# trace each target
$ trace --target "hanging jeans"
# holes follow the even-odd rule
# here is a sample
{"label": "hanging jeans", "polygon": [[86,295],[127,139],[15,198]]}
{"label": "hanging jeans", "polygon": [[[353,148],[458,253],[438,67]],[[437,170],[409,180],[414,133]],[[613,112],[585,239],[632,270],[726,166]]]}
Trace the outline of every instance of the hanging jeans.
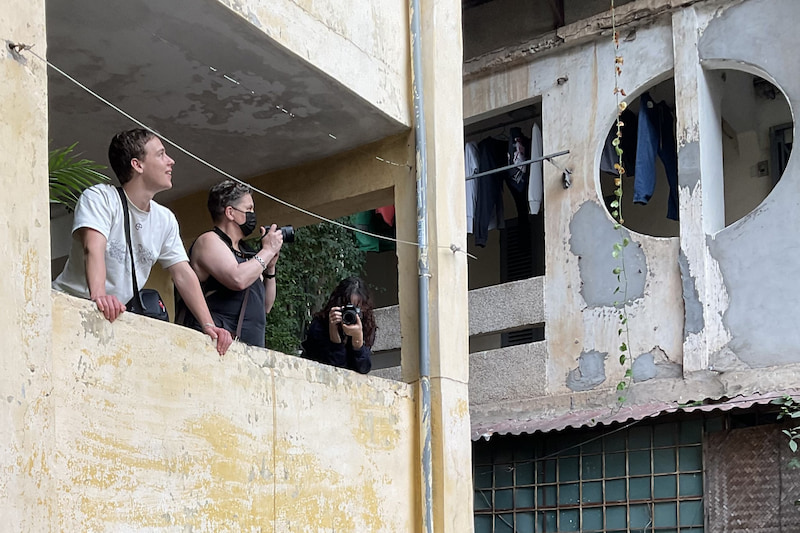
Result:
{"label": "hanging jeans", "polygon": [[647,204],[652,196],[655,187],[656,175],[655,161],[657,153],[663,164],[670,189],[668,203],[667,218],[678,221],[678,188],[676,143],[674,135],[674,121],[672,113],[668,105],[664,102],[655,104],[648,93],[644,93],[640,99],[640,109],[638,119],[637,147],[635,164],[634,203]]}

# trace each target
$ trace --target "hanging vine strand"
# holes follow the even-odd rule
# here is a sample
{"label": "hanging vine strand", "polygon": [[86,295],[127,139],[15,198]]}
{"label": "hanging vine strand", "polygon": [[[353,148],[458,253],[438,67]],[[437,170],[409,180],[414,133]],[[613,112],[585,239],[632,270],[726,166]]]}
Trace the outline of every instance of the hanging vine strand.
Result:
{"label": "hanging vine strand", "polygon": [[627,103],[622,99],[627,96],[620,83],[624,61],[619,49],[619,32],[616,25],[615,9],[614,0],[611,0],[611,10],[612,32],[614,48],[614,92],[617,112],[616,123],[616,134],[612,142],[617,158],[614,167],[618,174],[614,179],[614,199],[611,203],[612,215],[615,220],[614,228],[622,238],[613,244],[612,256],[619,261],[619,265],[612,270],[617,280],[617,286],[613,294],[621,294],[621,300],[615,301],[615,305],[620,326],[618,330],[619,346],[619,362],[625,369],[624,378],[615,386],[618,393],[618,403],[622,405],[626,401],[625,392],[629,387],[632,381],[632,360],[629,349],[630,341],[627,307],[626,308],[628,283],[625,265],[625,248],[630,244],[630,240],[624,235],[622,225],[624,221],[622,212],[623,180],[626,171],[623,165],[623,151],[621,144],[624,124],[622,120],[622,114],[627,107]]}

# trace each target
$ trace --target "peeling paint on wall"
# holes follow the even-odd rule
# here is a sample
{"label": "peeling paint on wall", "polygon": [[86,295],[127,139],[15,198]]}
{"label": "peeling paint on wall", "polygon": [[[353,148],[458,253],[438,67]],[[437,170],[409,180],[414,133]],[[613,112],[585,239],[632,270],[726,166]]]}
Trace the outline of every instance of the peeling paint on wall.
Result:
{"label": "peeling paint on wall", "polygon": [[54,293],[56,319],[62,323],[89,324],[89,328],[54,327],[54,396],[56,407],[58,529],[65,531],[146,530],[219,531],[413,531],[416,473],[410,466],[416,444],[413,429],[415,414],[412,387],[236,343],[222,359],[201,333],[127,313],[113,323],[94,324],[92,303]]}
{"label": "peeling paint on wall", "polygon": [[630,239],[631,243],[624,251],[628,284],[627,288],[628,302],[643,297],[647,268],[645,256],[640,247],[633,240],[629,231],[623,228],[618,231],[614,229],[613,222],[604,211],[603,207],[592,201],[588,201],[583,203],[575,213],[570,223],[570,232],[572,236],[569,242],[571,252],[577,256],[582,284],[581,294],[589,307],[612,307],[621,296],[613,292],[619,284],[613,271],[619,265],[619,261],[612,256],[612,244],[624,238]]}
{"label": "peeling paint on wall", "polygon": [[567,377],[566,384],[568,388],[574,391],[588,391],[603,383],[606,379],[605,370],[605,361],[608,354],[595,351],[590,351],[586,352],[582,352],[578,360],[578,367],[570,371]]}
{"label": "peeling paint on wall", "polygon": [[696,285],[695,278],[690,274],[689,267],[685,254],[681,251],[679,255],[679,263],[683,290],[684,308],[685,317],[684,326],[684,339],[691,333],[699,333],[704,327],[703,309],[699,297]]}
{"label": "peeling paint on wall", "polygon": [[682,377],[682,367],[678,364],[670,361],[664,351],[659,347],[655,347],[654,349],[635,358],[632,367],[633,380],[636,382],[647,381],[651,379],[670,378],[678,378]]}
{"label": "peeling paint on wall", "polygon": [[[796,154],[792,154],[781,180],[763,202],[751,213],[707,240],[708,252],[729,296],[729,302],[714,303],[710,308],[720,316],[723,326],[729,333],[730,343],[713,348],[715,367],[730,366],[732,354],[751,368],[775,366],[800,362],[797,348],[800,344],[800,334],[794,310],[800,297],[800,279],[797,259],[800,255],[800,241],[796,237],[796,228],[800,227],[800,171]],[[794,51],[800,48],[800,39],[795,22],[800,16],[800,3],[792,0],[751,0],[733,5],[715,15],[709,22],[698,42],[698,52],[702,61],[711,64],[721,63],[750,72],[758,72],[775,81],[784,93],[795,115],[800,106],[800,71],[797,67]],[[779,40],[779,46],[771,39],[763,39],[763,35],[770,35]],[[713,338],[717,332],[708,334]]]}

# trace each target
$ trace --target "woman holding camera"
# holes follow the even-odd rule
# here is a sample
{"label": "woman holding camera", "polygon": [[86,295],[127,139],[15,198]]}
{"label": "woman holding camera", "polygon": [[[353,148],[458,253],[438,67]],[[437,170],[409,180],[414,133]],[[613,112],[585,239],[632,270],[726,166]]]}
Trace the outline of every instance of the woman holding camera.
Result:
{"label": "woman holding camera", "polygon": [[376,328],[373,313],[373,304],[369,290],[364,281],[357,277],[349,277],[341,281],[333,292],[324,308],[314,316],[309,328],[306,340],[302,344],[304,357],[323,363],[356,371],[366,375],[371,369],[371,347],[374,343]]}
{"label": "woman holding camera", "polygon": [[[238,340],[251,345],[265,347],[266,315],[271,309],[276,297],[275,267],[284,238],[282,231],[273,225],[268,229],[261,227],[261,249],[257,251],[250,248],[243,240],[256,229],[256,217],[250,188],[227,179],[209,189],[208,208],[215,226],[212,230],[200,235],[189,250],[190,264],[198,276],[210,311],[215,324],[231,332]],[[176,297],[176,323],[197,329],[203,328],[180,299]]]}

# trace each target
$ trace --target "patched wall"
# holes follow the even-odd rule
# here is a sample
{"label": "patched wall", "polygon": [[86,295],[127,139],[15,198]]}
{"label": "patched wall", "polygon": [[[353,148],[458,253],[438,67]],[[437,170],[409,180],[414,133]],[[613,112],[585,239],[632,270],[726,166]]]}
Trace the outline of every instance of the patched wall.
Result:
{"label": "patched wall", "polygon": [[[732,353],[749,367],[768,367],[800,362],[800,334],[795,308],[800,296],[800,241],[795,234],[800,222],[800,171],[796,155],[792,154],[783,176],[770,195],[751,213],[729,227],[709,237],[707,245],[709,254],[718,265],[723,283],[729,296],[729,305],[715,309],[731,339],[723,350],[712,355],[711,364],[720,363],[722,358]],[[698,42],[698,50],[702,63],[711,69],[723,66],[754,72],[772,81],[781,89],[788,100],[795,118],[800,101],[800,75],[794,51],[800,47],[800,38],[794,22],[800,17],[800,4],[791,0],[751,0],[717,13],[711,13]]]}
{"label": "patched wall", "polygon": [[[609,37],[541,61],[552,66],[542,94],[544,153],[570,149],[570,154],[557,161],[572,171],[573,185],[567,189],[562,186],[560,170],[551,165],[545,165],[546,285],[546,337],[548,341],[548,394],[555,395],[594,390],[604,393],[622,379],[627,367],[619,363],[620,344],[628,343],[628,355],[637,357],[660,346],[669,360],[680,363],[682,354],[683,310],[677,239],[653,237],[623,228],[617,230],[600,194],[598,181],[600,152],[616,114],[613,71],[614,57],[613,43]],[[646,89],[669,76],[673,65],[672,34],[668,17],[661,17],[657,23],[638,28],[624,44],[622,50],[625,62],[623,83],[629,100],[636,98]],[[624,266],[612,255],[614,245],[626,238],[631,242],[624,250],[627,284],[618,281],[613,269]],[[630,336],[621,336],[616,302],[626,302]],[[632,183],[625,181],[626,194],[632,194]],[[622,135],[636,135],[636,131],[629,128]]]}
{"label": "patched wall", "polygon": [[413,531],[416,469],[409,468],[415,456],[415,405],[411,386],[350,372],[266,350],[236,345],[220,359],[205,336],[187,329],[127,314],[111,325],[96,312],[91,303],[54,293],[54,368],[55,438],[58,453],[53,469],[57,487],[59,531],[145,530],[150,531]]}
{"label": "patched wall", "polygon": [[[678,159],[680,218],[677,237],[663,238],[640,234],[625,227],[615,232],[598,180],[600,156],[605,138],[616,115],[614,88],[614,48],[606,18],[599,16],[583,25],[594,33],[582,42],[539,50],[532,40],[525,56],[502,67],[485,65],[481,76],[469,75],[465,82],[465,117],[485,117],[541,99],[544,154],[570,150],[556,162],[571,171],[572,187],[564,189],[561,169],[544,164],[546,257],[545,302],[547,388],[530,404],[498,392],[503,401],[519,400],[520,416],[544,416],[584,405],[613,404],[618,396],[613,389],[630,367],[633,389],[626,394],[630,403],[654,398],[686,401],[791,384],[800,358],[800,334],[793,310],[800,293],[800,245],[792,233],[800,224],[800,195],[796,157],[791,157],[778,185],[752,212],[726,228],[726,197],[730,199],[721,150],[731,134],[730,125],[721,124],[724,76],[715,69],[739,70],[765,78],[784,92],[794,116],[800,97],[800,78],[795,55],[800,39],[792,24],[800,15],[800,3],[764,0],[678,2],[639,0],[626,6],[619,51],[623,60],[620,81],[627,103],[635,102],[644,91],[662,83],[673,93]],[[629,238],[625,254],[627,286],[616,281],[613,243]],[[618,334],[621,324],[615,302],[626,301],[629,333]],[[626,343],[629,368],[619,364],[620,344]],[[633,194],[633,178],[623,181],[626,196]],[[637,136],[636,128],[623,128],[623,136]],[[759,147],[740,145],[741,150],[759,151]]]}

